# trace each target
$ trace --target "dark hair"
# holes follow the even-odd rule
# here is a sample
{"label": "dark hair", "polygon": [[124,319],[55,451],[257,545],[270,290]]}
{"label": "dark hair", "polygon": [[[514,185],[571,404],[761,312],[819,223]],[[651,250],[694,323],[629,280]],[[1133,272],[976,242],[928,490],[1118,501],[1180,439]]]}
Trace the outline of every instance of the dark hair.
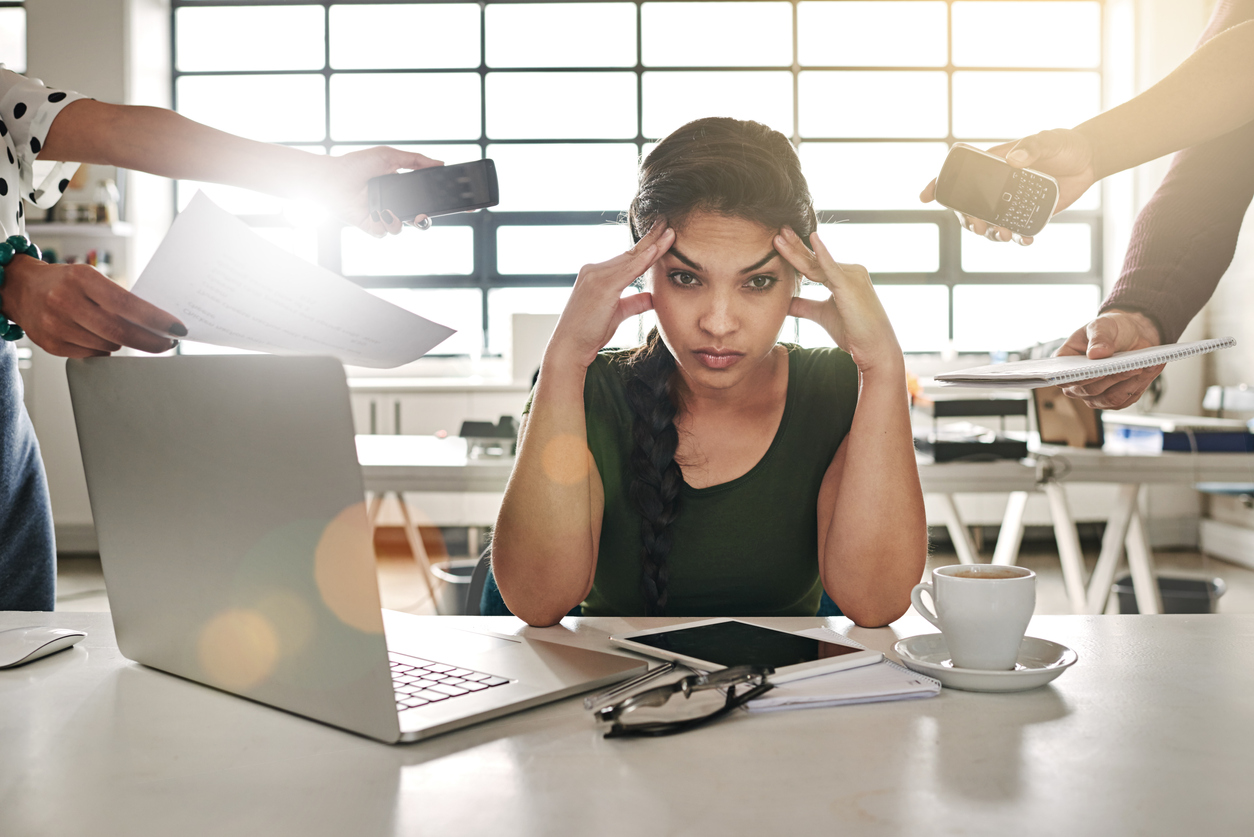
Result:
{"label": "dark hair", "polygon": [[[641,164],[637,193],[627,214],[633,238],[638,241],[660,217],[677,227],[693,211],[711,212],[748,220],[773,230],[788,225],[806,242],[818,223],[795,149],[784,135],[759,123],[718,117],[691,121],[662,140]],[[655,328],[644,345],[630,356],[626,395],[633,414],[630,499],[642,517],[642,588],[650,616],[664,615],[667,603],[668,557],[671,547],[670,527],[679,514],[679,496],[683,481],[681,466],[675,460],[679,434],[674,421],[679,408],[674,392],[676,363]]]}

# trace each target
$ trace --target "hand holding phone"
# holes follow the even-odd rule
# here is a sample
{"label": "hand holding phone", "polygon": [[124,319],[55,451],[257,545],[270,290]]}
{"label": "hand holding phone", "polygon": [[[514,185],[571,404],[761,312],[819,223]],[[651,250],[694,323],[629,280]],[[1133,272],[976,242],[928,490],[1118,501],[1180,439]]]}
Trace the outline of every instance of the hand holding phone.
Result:
{"label": "hand holding phone", "polygon": [[1053,177],[1031,169],[1013,167],[1004,158],[963,143],[956,143],[951,149],[936,180],[934,194],[937,202],[957,212],[1000,227],[1020,236],[1034,236],[1044,228],[1056,208],[1059,197],[1058,183]]}
{"label": "hand holding phone", "polygon": [[489,158],[468,163],[427,168],[396,174],[390,174],[370,179],[367,186],[368,207],[372,215],[390,212],[398,218],[408,221],[423,216],[427,218],[493,206],[499,203],[498,186],[494,162]]}
{"label": "hand holding phone", "polygon": [[[1041,132],[1019,140],[995,146],[982,153],[1005,159],[1011,169],[1027,169],[1054,179],[1058,188],[1058,198],[1053,214],[1068,208],[1096,182],[1091,141],[1083,131],[1075,129],[1056,129]],[[1020,233],[971,213],[955,210],[964,228],[995,241],[1014,240],[1023,245],[1032,243],[1032,236]],[[919,196],[925,203],[937,198],[937,180],[932,180]]]}

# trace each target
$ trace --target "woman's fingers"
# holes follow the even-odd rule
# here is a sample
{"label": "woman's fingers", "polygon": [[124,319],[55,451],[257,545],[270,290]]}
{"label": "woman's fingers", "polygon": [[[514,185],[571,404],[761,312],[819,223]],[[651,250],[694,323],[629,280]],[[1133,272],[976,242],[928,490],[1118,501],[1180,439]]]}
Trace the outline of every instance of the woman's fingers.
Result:
{"label": "woman's fingers", "polygon": [[636,316],[653,309],[651,293],[643,292],[620,298],[616,311],[617,321],[614,325],[615,328],[624,321],[632,316]]}
{"label": "woman's fingers", "polygon": [[788,315],[805,319],[822,324],[823,313],[828,301],[820,301],[798,296],[791,299]]}

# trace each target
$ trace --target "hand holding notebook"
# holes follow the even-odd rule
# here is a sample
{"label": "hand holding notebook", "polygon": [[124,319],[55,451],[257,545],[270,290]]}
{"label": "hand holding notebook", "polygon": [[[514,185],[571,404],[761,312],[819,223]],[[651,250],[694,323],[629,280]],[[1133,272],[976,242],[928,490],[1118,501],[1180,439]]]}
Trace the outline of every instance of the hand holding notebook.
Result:
{"label": "hand holding notebook", "polygon": [[984,366],[938,375],[934,378],[943,385],[994,388],[1034,388],[1063,385],[1153,366],[1233,346],[1237,343],[1231,336],[1187,343],[1171,344],[1117,353],[1107,358],[1091,359],[1081,355],[1055,357]]}

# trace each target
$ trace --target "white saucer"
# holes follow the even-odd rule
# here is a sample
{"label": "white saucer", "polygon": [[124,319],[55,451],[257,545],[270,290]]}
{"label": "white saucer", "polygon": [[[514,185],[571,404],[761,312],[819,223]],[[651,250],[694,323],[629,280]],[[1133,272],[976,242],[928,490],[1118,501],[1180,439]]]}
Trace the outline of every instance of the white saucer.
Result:
{"label": "white saucer", "polygon": [[939,680],[946,687],[963,690],[985,692],[1012,692],[1033,689],[1050,682],[1078,660],[1077,654],[1065,646],[1044,639],[1025,637],[1021,644],[1015,669],[1003,671],[969,669],[954,667],[942,633],[913,636],[899,641],[893,646],[903,664],[911,669]]}

